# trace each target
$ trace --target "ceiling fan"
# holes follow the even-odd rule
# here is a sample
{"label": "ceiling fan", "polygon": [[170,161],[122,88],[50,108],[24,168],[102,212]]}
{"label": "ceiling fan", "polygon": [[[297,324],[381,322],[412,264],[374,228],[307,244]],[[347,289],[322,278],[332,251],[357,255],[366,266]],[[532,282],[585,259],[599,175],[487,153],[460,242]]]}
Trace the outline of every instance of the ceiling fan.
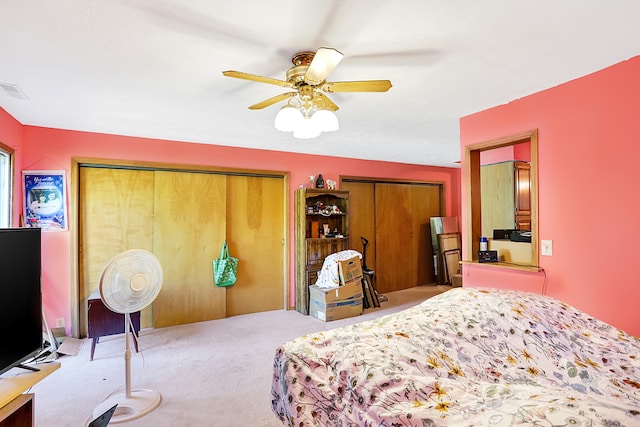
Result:
{"label": "ceiling fan", "polygon": [[232,70],[222,72],[224,76],[237,78],[280,86],[295,90],[283,93],[250,106],[249,109],[254,110],[265,108],[278,102],[288,99],[288,104],[283,107],[276,118],[276,128],[283,131],[294,132],[294,136],[304,138],[311,138],[319,135],[321,131],[328,131],[337,130],[338,124],[334,113],[340,108],[324,94],[338,92],[387,92],[392,86],[390,80],[378,80],[327,82],[327,77],[343,58],[343,54],[334,48],[321,47],[316,52],[304,51],[296,53],[292,58],[293,66],[286,71],[286,81]]}

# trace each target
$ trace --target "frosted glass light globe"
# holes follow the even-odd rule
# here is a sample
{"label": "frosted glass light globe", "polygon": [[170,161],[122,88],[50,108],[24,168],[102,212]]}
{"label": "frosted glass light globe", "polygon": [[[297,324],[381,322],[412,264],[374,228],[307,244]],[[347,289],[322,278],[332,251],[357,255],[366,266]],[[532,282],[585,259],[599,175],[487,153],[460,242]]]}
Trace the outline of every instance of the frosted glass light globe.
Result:
{"label": "frosted glass light globe", "polygon": [[284,106],[278,113],[276,116],[274,125],[277,130],[285,132],[292,132],[298,127],[300,122],[304,120],[303,114],[296,108],[291,106]]}
{"label": "frosted glass light globe", "polygon": [[321,133],[320,128],[319,130],[314,121],[310,118],[304,118],[297,126],[292,135],[296,138],[304,139],[308,139],[318,137]]}
{"label": "frosted glass light globe", "polygon": [[327,110],[319,110],[313,114],[312,119],[316,124],[319,129],[323,132],[330,132],[339,130],[339,125],[337,117],[333,111]]}

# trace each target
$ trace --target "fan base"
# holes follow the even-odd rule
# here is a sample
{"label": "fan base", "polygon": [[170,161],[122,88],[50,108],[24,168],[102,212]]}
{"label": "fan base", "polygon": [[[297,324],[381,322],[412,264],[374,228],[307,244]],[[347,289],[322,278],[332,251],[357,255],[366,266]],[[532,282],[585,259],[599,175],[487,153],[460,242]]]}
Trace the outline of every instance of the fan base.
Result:
{"label": "fan base", "polygon": [[117,404],[118,405],[111,419],[109,424],[114,424],[128,421],[139,418],[147,414],[156,408],[161,403],[161,396],[159,392],[146,389],[137,389],[131,391],[131,396],[127,398],[126,393],[119,393],[108,397],[105,401],[95,408],[93,414],[94,418],[98,417],[110,408]]}

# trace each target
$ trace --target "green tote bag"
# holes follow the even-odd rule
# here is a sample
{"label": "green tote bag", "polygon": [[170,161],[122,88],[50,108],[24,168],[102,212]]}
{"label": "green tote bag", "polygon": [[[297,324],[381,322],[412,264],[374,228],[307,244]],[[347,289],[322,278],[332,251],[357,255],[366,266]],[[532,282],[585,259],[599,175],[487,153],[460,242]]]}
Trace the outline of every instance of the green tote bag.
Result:
{"label": "green tote bag", "polygon": [[233,286],[237,279],[237,275],[238,259],[230,256],[227,242],[225,240],[221,250],[220,257],[213,260],[214,284],[219,287],[226,287]]}

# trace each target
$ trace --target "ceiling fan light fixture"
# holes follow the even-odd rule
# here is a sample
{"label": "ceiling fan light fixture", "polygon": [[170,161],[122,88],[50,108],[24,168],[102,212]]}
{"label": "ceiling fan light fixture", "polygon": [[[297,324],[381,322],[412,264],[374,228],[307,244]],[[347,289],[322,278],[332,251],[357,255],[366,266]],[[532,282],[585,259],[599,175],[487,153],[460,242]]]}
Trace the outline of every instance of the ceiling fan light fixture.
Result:
{"label": "ceiling fan light fixture", "polygon": [[304,119],[302,112],[297,108],[290,105],[286,105],[282,107],[276,116],[274,125],[277,130],[284,132],[293,132],[300,124]]}

